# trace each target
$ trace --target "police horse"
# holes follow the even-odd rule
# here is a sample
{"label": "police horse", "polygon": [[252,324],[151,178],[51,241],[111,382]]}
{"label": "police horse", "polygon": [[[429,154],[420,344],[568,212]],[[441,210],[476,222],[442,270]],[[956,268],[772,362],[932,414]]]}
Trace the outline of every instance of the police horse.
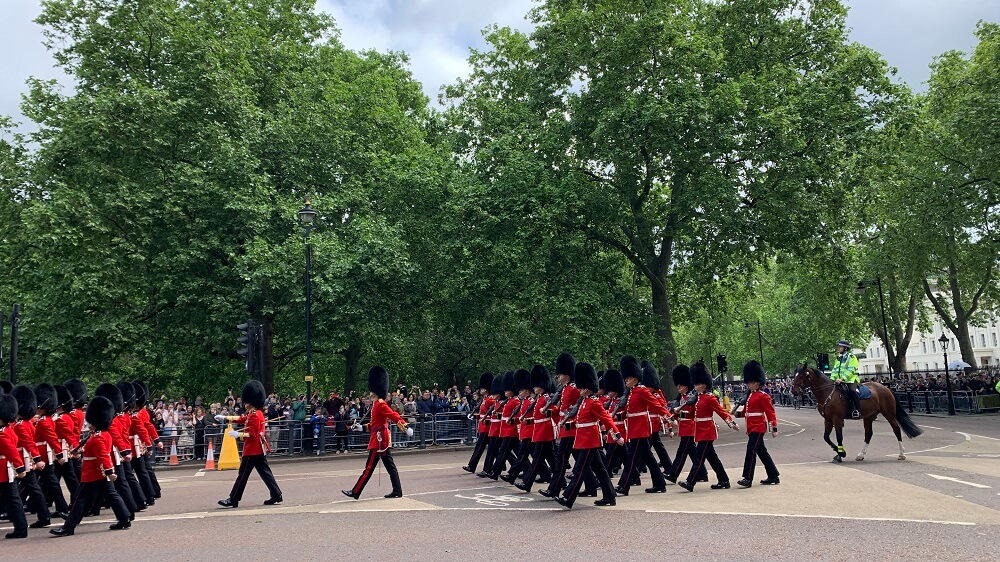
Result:
{"label": "police horse", "polygon": [[[846,455],[843,445],[843,424],[850,405],[839,389],[842,388],[820,371],[804,363],[797,371],[792,383],[792,392],[797,396],[801,395],[805,388],[810,388],[817,401],[818,410],[825,420],[824,439],[836,453],[832,462],[841,462]],[[923,432],[912,420],[901,406],[899,400],[888,388],[877,382],[867,382],[862,385],[871,393],[862,392],[860,413],[865,427],[865,443],[855,460],[864,461],[873,433],[872,424],[880,413],[891,426],[899,444],[898,460],[906,460],[901,437],[901,430],[911,439],[919,435]],[[836,429],[837,445],[831,441],[830,435],[832,428]]]}

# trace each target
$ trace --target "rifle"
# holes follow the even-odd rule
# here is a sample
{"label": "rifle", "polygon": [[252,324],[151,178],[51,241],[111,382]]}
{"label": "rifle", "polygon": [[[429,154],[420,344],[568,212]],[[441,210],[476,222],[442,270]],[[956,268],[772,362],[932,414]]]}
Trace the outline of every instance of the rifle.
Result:
{"label": "rifle", "polygon": [[575,404],[568,410],[563,422],[562,423],[563,426],[569,428],[570,420],[574,418],[578,413],[579,409],[586,397],[582,395]]}
{"label": "rifle", "polygon": [[557,409],[561,401],[562,392],[565,387],[565,385],[554,394],[550,398],[543,411],[547,415],[551,416],[550,410],[553,405],[557,405]]}

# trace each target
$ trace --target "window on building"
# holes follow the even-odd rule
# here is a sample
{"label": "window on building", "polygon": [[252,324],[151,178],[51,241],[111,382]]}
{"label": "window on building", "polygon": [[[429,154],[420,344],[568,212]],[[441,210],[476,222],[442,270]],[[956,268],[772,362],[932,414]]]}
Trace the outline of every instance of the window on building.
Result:
{"label": "window on building", "polygon": [[934,368],[936,371],[939,367],[938,368],[938,364],[936,361],[934,364]]}
{"label": "window on building", "polygon": [[985,334],[981,334],[980,336],[981,342],[981,347],[984,347],[984,349],[987,345],[986,340],[986,336]]}
{"label": "window on building", "polygon": [[982,366],[986,366],[990,364],[990,357],[986,356],[987,357],[981,357],[980,360],[980,365]]}
{"label": "window on building", "polygon": [[955,338],[951,338],[950,343],[952,349],[957,349],[956,345],[956,341]]}
{"label": "window on building", "polygon": [[932,340],[931,343],[932,354],[937,352],[936,347],[936,341]]}
{"label": "window on building", "polygon": [[926,354],[927,352],[927,346],[926,342],[922,342],[922,353]]}
{"label": "window on building", "polygon": [[992,335],[992,343],[993,347],[997,347],[998,345],[998,340],[996,332],[994,332],[990,335]]}

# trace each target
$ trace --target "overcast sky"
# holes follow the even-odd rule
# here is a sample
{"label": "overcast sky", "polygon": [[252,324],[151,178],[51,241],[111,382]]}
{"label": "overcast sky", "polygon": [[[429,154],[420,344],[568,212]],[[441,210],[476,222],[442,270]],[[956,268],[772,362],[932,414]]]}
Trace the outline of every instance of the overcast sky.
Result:
{"label": "overcast sky", "polygon": [[[523,18],[535,2],[526,0],[317,0],[317,8],[334,16],[341,31],[343,44],[352,49],[402,50],[410,54],[412,71],[431,100],[436,100],[439,87],[467,73],[467,58],[470,47],[483,48],[481,29],[492,23],[527,30],[531,25]],[[934,56],[951,49],[969,51],[975,44],[974,29],[978,20],[1000,21],[1000,0],[846,0],[851,9],[848,20],[853,39],[878,50],[912,87],[921,90],[929,75],[928,65]],[[18,108],[28,76],[45,79],[54,78],[69,83],[59,69],[53,67],[51,56],[42,45],[41,29],[32,21],[40,11],[40,0],[0,0],[3,15],[0,19],[0,52],[5,53],[0,68],[0,114],[24,121]]]}

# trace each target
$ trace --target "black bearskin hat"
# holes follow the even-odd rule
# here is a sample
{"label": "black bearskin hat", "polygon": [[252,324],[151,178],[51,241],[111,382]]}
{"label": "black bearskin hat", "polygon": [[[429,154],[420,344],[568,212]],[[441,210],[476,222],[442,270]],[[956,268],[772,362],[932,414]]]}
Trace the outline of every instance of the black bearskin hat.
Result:
{"label": "black bearskin hat", "polygon": [[509,391],[516,393],[517,391],[515,386],[514,373],[513,371],[509,371],[504,374],[502,381],[502,391],[505,393]]}
{"label": "black bearskin hat", "polygon": [[148,389],[142,381],[137,380],[131,382],[135,391],[136,408],[144,408],[148,400]]}
{"label": "black bearskin hat", "polygon": [[652,389],[660,389],[659,377],[656,369],[648,360],[644,360],[641,362],[642,374],[643,372],[642,384]]}
{"label": "black bearskin hat", "polygon": [[503,387],[502,380],[503,380],[501,376],[496,376],[491,383],[490,388],[490,395],[499,395],[503,393]]}
{"label": "black bearskin hat", "polygon": [[531,390],[532,386],[530,372],[524,369],[518,369],[514,374],[514,380],[517,391],[526,390]]}
{"label": "black bearskin hat", "polygon": [[117,385],[110,383],[103,383],[95,389],[95,397],[102,397],[110,401],[116,414],[123,412],[124,408],[123,398],[121,391]]}
{"label": "black bearskin hat", "polygon": [[74,402],[73,406],[77,408],[82,408],[88,399],[88,389],[86,384],[82,381],[78,379],[69,379],[63,383],[73,397]]}
{"label": "black bearskin hat", "polygon": [[10,394],[12,390],[13,386],[9,381],[5,380],[0,380],[0,394]]}
{"label": "black bearskin hat", "polygon": [[480,378],[478,388],[486,390],[487,392],[491,389],[493,378],[494,378],[492,372],[483,372]]}
{"label": "black bearskin hat", "polygon": [[257,380],[251,380],[244,384],[241,394],[241,400],[243,404],[252,406],[257,409],[263,409],[266,398],[266,392],[261,382]]}
{"label": "black bearskin hat", "polygon": [[744,383],[757,382],[763,385],[766,381],[765,373],[761,364],[755,360],[751,360],[745,364],[743,368],[743,377]]}
{"label": "black bearskin hat", "polygon": [[368,387],[369,392],[374,393],[378,398],[385,399],[388,397],[389,377],[386,369],[381,366],[377,365],[370,368],[368,375]]}
{"label": "black bearskin hat", "polygon": [[41,383],[35,387],[34,392],[35,392],[37,407],[45,411],[48,416],[55,413],[58,402],[58,398],[56,390],[53,386],[47,383]]}
{"label": "black bearskin hat", "polygon": [[642,371],[639,362],[635,357],[628,355],[621,357],[620,364],[620,371],[623,377],[623,379],[634,378],[641,382],[642,380]]}
{"label": "black bearskin hat", "polygon": [[597,374],[594,366],[586,362],[581,362],[576,364],[574,377],[578,389],[588,389],[595,393],[599,391],[599,386],[597,378]]}
{"label": "black bearskin hat", "polygon": [[35,394],[31,387],[24,385],[18,385],[12,388],[11,394],[18,401],[18,415],[25,419],[31,419],[36,415],[37,405]]}
{"label": "black bearskin hat", "polygon": [[0,396],[0,422],[7,424],[15,422],[18,415],[18,403],[14,396],[6,393]]}
{"label": "black bearskin hat", "polygon": [[542,364],[537,364],[532,367],[530,374],[531,384],[533,388],[536,387],[541,388],[546,392],[551,386],[551,378],[547,369]]}
{"label": "black bearskin hat", "polygon": [[65,412],[69,412],[73,407],[74,401],[73,396],[65,386],[61,385],[55,385],[58,403],[56,407],[62,408]]}
{"label": "black bearskin hat", "polygon": [[671,374],[674,386],[685,386],[689,389],[692,388],[690,369],[687,365],[679,364],[674,367]]}
{"label": "black bearskin hat", "polygon": [[136,408],[135,393],[135,388],[129,381],[121,381],[116,384],[122,395],[124,410],[130,410]]}
{"label": "black bearskin hat", "polygon": [[568,353],[562,353],[557,357],[556,364],[556,375],[565,375],[569,376],[571,381],[573,381],[575,376],[575,371],[576,361],[574,357]]}
{"label": "black bearskin hat", "polygon": [[624,394],[625,390],[624,380],[619,370],[609,369],[604,373],[603,384],[607,393],[615,392],[619,398]]}
{"label": "black bearskin hat", "polygon": [[693,385],[704,384],[707,386],[707,390],[711,390],[713,385],[713,380],[704,362],[699,361],[690,367],[690,374]]}
{"label": "black bearskin hat", "polygon": [[92,425],[99,431],[104,431],[108,430],[115,415],[114,408],[110,400],[101,396],[95,396],[90,402],[87,408],[85,418],[86,422]]}

